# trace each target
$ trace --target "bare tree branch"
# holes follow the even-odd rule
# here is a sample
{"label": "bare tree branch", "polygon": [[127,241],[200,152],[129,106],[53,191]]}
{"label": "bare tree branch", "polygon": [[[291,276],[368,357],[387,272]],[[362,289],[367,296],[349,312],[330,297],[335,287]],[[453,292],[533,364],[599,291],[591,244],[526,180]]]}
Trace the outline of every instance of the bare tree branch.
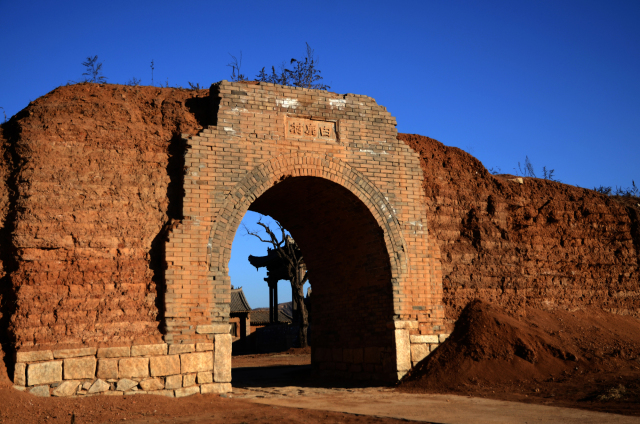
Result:
{"label": "bare tree branch", "polygon": [[[298,309],[294,312],[294,323],[298,323],[301,329],[299,334],[301,347],[306,347],[308,344],[307,338],[308,318],[308,313],[304,304],[304,299],[303,286],[308,280],[308,273],[304,264],[304,260],[297,245],[291,236],[288,236],[283,226],[278,221],[274,221],[279,227],[282,238],[280,241],[269,226],[260,220],[256,223],[262,227],[269,237],[264,239],[257,231],[250,231],[243,223],[246,233],[257,238],[262,242],[271,244],[273,248],[268,250],[276,253],[281,262],[279,266],[284,268],[291,284],[292,292],[292,300],[294,305],[298,305]],[[253,256],[250,256],[249,259],[251,263],[258,267],[252,260]],[[259,265],[262,266],[267,266],[269,271],[269,265]]]}

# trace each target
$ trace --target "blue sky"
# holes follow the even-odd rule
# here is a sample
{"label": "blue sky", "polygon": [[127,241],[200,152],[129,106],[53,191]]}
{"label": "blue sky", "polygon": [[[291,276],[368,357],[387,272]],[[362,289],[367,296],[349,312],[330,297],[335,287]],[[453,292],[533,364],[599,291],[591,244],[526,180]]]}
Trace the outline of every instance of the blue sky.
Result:
{"label": "blue sky", "polygon": [[[306,41],[315,49],[325,81],[336,92],[370,95],[397,117],[399,132],[424,134],[472,153],[486,165],[510,173],[527,155],[539,174],[544,164],[563,182],[584,187],[604,186],[630,186],[633,179],[640,184],[640,1],[454,1],[327,1],[323,2],[247,1],[111,1],[107,2],[39,1],[15,2],[0,0],[0,37],[3,53],[0,60],[0,103],[9,118],[38,97],[71,80],[81,79],[82,61],[88,56],[98,55],[109,83],[125,83],[134,76],[151,85],[151,60],[155,62],[154,82],[187,86],[189,81],[203,85],[229,78],[229,53],[243,56],[242,72],[252,77],[261,69],[303,55]],[[248,299],[253,306],[266,306],[265,293]],[[234,285],[250,284],[231,272]]]}

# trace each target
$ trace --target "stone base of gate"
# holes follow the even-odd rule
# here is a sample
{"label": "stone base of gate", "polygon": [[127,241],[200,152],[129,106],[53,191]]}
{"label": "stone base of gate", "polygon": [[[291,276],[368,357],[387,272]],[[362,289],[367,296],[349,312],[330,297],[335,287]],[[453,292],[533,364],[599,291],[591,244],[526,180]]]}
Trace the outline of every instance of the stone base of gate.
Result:
{"label": "stone base of gate", "polygon": [[[191,344],[153,344],[111,347],[86,347],[75,349],[43,350],[17,353],[14,374],[14,388],[41,396],[76,396],[154,394],[172,397],[181,397],[201,393],[225,393],[231,391],[231,336],[226,325],[226,334],[210,334],[211,341]],[[203,328],[203,333],[209,329]]]}
{"label": "stone base of gate", "polygon": [[434,334],[430,335],[410,334],[417,331],[420,324],[416,321],[395,321],[388,324],[388,328],[394,328],[395,335],[396,351],[397,380],[401,379],[421,361],[425,358],[450,336],[447,334]]}

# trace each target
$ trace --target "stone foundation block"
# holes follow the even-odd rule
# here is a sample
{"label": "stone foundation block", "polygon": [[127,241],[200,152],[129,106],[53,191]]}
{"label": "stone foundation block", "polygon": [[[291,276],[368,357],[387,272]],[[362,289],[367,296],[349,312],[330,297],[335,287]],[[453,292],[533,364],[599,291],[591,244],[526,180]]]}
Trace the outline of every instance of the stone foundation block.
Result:
{"label": "stone foundation block", "polygon": [[429,345],[425,344],[411,344],[411,358],[412,362],[416,363],[424,359],[430,352],[430,350]]}
{"label": "stone foundation block", "polygon": [[149,379],[141,380],[140,385],[141,389],[145,391],[152,391],[161,390],[165,388],[164,382],[161,379],[157,378],[153,378]]}
{"label": "stone foundation block", "polygon": [[26,386],[26,364],[22,363],[15,363],[13,383],[16,385],[21,386]]}
{"label": "stone foundation block", "polygon": [[394,321],[392,322],[387,324],[387,328],[394,329],[415,329],[419,328],[419,322],[417,321]]}
{"label": "stone foundation block", "polygon": [[57,350],[53,351],[54,358],[58,359],[62,359],[78,357],[89,356],[95,356],[97,349],[94,347],[87,347],[89,348],[67,349]]}
{"label": "stone foundation block", "polygon": [[196,350],[197,352],[208,351],[213,351],[214,349],[214,344],[212,343],[197,343],[196,346]]}
{"label": "stone foundation block", "polygon": [[438,343],[439,337],[436,335],[411,335],[410,338],[411,343]]}
{"label": "stone foundation block", "polygon": [[195,351],[196,349],[195,344],[170,344],[169,347],[168,354],[171,355],[185,353],[190,353]]}
{"label": "stone foundation block", "polygon": [[188,387],[192,386],[196,384],[196,374],[189,374],[183,376],[183,384],[182,382],[183,387]]}
{"label": "stone foundation block", "polygon": [[[213,370],[213,363],[214,365],[213,355],[209,352],[202,352],[198,353],[180,354],[181,366],[181,373],[183,374],[196,372],[209,371]],[[216,348],[216,353],[218,350]],[[229,356],[230,358],[230,351]]]}
{"label": "stone foundation block", "polygon": [[119,377],[118,372],[118,359],[99,359],[98,361],[97,372],[96,377],[103,379],[116,379]]}
{"label": "stone foundation block", "polygon": [[203,384],[201,387],[201,394],[208,394],[213,393],[215,394],[228,393],[232,391],[232,387],[231,383],[210,383],[208,384]]}
{"label": "stone foundation block", "polygon": [[196,333],[201,334],[228,334],[230,330],[230,325],[225,323],[217,323],[219,324],[201,325],[196,326]]}
{"label": "stone foundation block", "polygon": [[141,345],[131,346],[131,356],[140,356],[163,355],[167,355],[167,344],[163,343],[164,344]]}
{"label": "stone foundation block", "polygon": [[138,382],[134,381],[130,379],[125,378],[120,380],[117,383],[116,390],[125,392],[129,391],[138,385]]}
{"label": "stone foundation block", "polygon": [[199,384],[212,383],[213,381],[213,376],[211,372],[199,372],[201,373],[197,373],[197,383]]}
{"label": "stone foundation block", "polygon": [[183,388],[175,390],[175,396],[176,398],[189,396],[192,395],[200,393],[200,387],[198,386],[193,386],[191,387]]}
{"label": "stone foundation block", "polygon": [[182,382],[183,378],[182,375],[175,375],[171,376],[167,376],[165,380],[165,388],[168,389],[177,389],[182,387]]}
{"label": "stone foundation block", "polygon": [[213,380],[218,383],[227,383],[231,382],[231,364],[232,342],[232,338],[230,334],[216,334],[214,341],[215,346],[214,355],[213,354],[215,364],[214,369]]}
{"label": "stone foundation block", "polygon": [[172,390],[159,390],[157,391],[151,392],[148,394],[154,395],[158,395],[168,397],[175,397],[174,391]]}
{"label": "stone foundation block", "polygon": [[157,356],[149,358],[150,362],[150,375],[154,377],[159,376],[164,376],[171,375],[180,374],[181,368],[181,361],[179,355],[170,355],[168,356]]}
{"label": "stone foundation block", "polygon": [[406,371],[411,369],[411,359],[410,340],[408,330],[396,329],[395,331],[396,361],[397,371]]}
{"label": "stone foundation block", "polygon": [[99,348],[97,354],[97,358],[122,358],[131,356],[130,353],[130,347],[112,347],[108,348]]}
{"label": "stone foundation block", "polygon": [[76,393],[77,389],[80,385],[80,381],[74,380],[69,380],[62,383],[56,388],[55,388],[53,392],[53,396],[57,396],[61,397],[66,396],[71,396]]}
{"label": "stone foundation block", "polygon": [[17,352],[16,357],[16,362],[20,363],[23,362],[28,362],[41,361],[54,360],[53,355],[51,351],[48,350],[44,351],[22,352]]}
{"label": "stone foundation block", "polygon": [[30,386],[53,383],[62,381],[62,361],[53,361],[49,362],[30,364],[27,367],[27,385]]}
{"label": "stone foundation block", "polygon": [[449,334],[440,334],[438,337],[440,343],[442,343],[451,335]]}
{"label": "stone foundation block", "polygon": [[49,397],[50,395],[50,389],[48,385],[44,385],[42,386],[36,386],[29,390],[29,394],[30,393],[36,396],[43,397]]}
{"label": "stone foundation block", "polygon": [[122,378],[140,378],[149,377],[149,358],[125,358],[119,360],[119,376]]}
{"label": "stone foundation block", "polygon": [[64,360],[64,379],[69,380],[89,378],[94,378],[96,374],[96,357],[86,357],[84,358],[73,358]]}
{"label": "stone foundation block", "polygon": [[88,390],[88,394],[100,393],[108,391],[110,388],[110,384],[105,381],[101,379],[97,379]]}

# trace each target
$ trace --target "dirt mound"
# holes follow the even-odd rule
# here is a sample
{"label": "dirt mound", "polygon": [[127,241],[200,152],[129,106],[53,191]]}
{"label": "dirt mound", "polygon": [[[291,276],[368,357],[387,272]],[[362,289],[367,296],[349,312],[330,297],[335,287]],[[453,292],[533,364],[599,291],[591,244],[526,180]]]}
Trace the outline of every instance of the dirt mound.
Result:
{"label": "dirt mound", "polygon": [[460,316],[450,337],[400,382],[399,390],[409,392],[453,393],[493,397],[510,400],[550,403],[601,410],[640,414],[640,323],[636,318],[618,316],[595,309],[570,312],[560,310],[548,311],[527,308],[519,319],[507,313],[504,309],[476,299],[468,304]]}

